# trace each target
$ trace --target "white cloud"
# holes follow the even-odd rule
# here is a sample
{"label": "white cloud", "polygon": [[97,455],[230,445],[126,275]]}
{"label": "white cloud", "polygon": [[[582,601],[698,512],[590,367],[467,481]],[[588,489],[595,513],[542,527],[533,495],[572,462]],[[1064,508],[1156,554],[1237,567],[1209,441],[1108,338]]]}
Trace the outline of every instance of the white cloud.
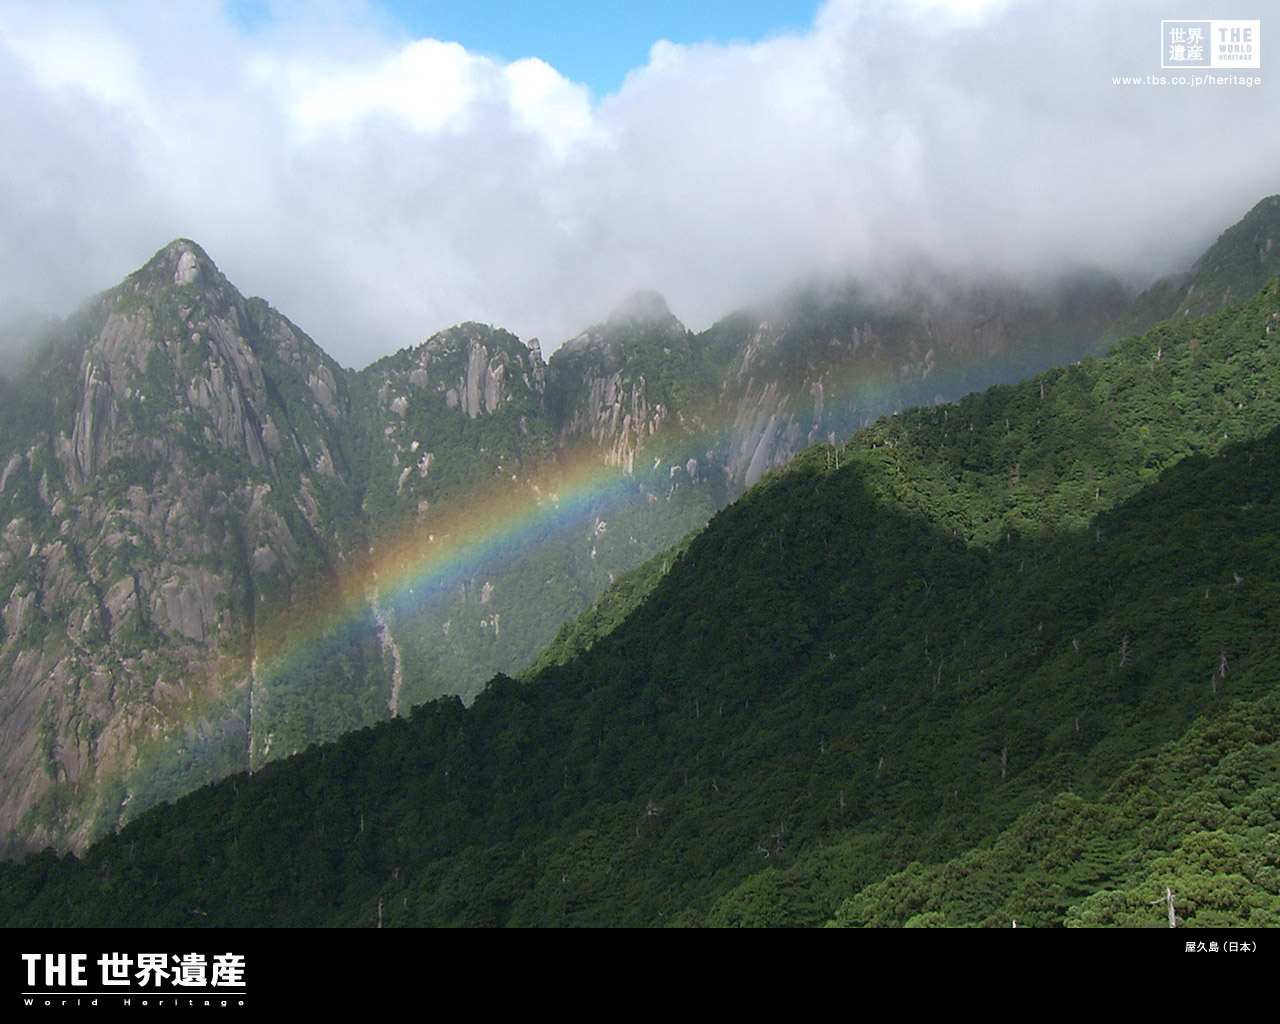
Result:
{"label": "white cloud", "polygon": [[135,106],[144,101],[139,80],[139,68],[135,54],[119,40],[94,32],[75,29],[61,30],[45,26],[20,40],[18,47],[25,57],[35,82],[44,89],[55,91],[77,88],[108,106]]}
{"label": "white cloud", "polygon": [[284,67],[286,102],[294,119],[306,135],[313,136],[334,129],[347,129],[359,121],[385,114],[392,114],[416,132],[438,131],[456,122],[483,87],[483,75],[488,61],[471,55],[460,44],[427,39],[414,41],[370,67],[334,68],[321,65],[311,66],[295,61]]}
{"label": "white cloud", "polygon": [[557,156],[565,156],[576,146],[601,141],[601,135],[595,126],[589,91],[583,86],[571,83],[545,62],[536,58],[522,58],[502,68],[509,90],[508,101],[524,129],[541,138]]}
{"label": "white cloud", "polygon": [[[637,287],[663,290],[677,314],[695,327],[807,274],[836,270],[867,273],[920,251],[959,266],[989,266],[1033,274],[1074,260],[1150,274],[1181,262],[1276,185],[1280,138],[1270,130],[1271,88],[1113,86],[1111,76],[1159,74],[1156,46],[1162,3],[830,0],[809,31],[749,44],[683,46],[658,41],[616,94],[599,100],[537,58],[506,64],[445,41],[398,38],[361,3],[283,6],[274,25],[248,36],[211,0],[101,4],[10,0],[0,7],[0,274],[0,308],[38,300],[62,305],[113,283],[175,235],[196,237],[241,288],[264,295],[345,362],[357,365],[462,319],[487,319],[553,347]],[[1205,16],[1261,17],[1236,5]]]}

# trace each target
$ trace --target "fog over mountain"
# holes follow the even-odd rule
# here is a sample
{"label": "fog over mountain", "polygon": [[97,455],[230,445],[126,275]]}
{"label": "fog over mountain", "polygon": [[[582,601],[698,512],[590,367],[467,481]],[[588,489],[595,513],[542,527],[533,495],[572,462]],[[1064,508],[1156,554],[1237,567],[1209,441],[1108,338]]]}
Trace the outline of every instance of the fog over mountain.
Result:
{"label": "fog over mountain", "polygon": [[[1115,77],[1159,75],[1159,20],[1179,14],[1163,3],[1039,2],[949,3],[828,0],[807,31],[729,45],[656,43],[615,94],[598,97],[534,56],[505,64],[447,41],[408,38],[368,3],[281,4],[250,30],[216,0],[101,3],[7,1],[0,9],[0,132],[0,322],[33,305],[64,314],[81,296],[112,284],[174,236],[197,237],[246,291],[269,296],[343,363],[357,367],[463,319],[496,323],[550,350],[638,288],[656,288],[690,328],[816,274],[865,275],[924,254],[945,266],[1002,270],[1024,279],[1086,262],[1144,283],[1188,261],[1259,196],[1275,192],[1280,136],[1261,130],[1275,104],[1265,65],[1257,85],[1118,85]],[[1269,19],[1271,5],[1204,2],[1195,16]]]}

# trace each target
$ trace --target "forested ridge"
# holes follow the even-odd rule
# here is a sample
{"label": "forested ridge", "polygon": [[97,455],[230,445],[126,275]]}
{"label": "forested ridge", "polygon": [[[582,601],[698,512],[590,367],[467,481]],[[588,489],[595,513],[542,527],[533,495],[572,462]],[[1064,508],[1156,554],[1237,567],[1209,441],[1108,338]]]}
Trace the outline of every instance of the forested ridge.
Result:
{"label": "forested ridge", "polygon": [[[76,851],[156,804],[454,693],[467,704],[495,674],[528,676],[607,635],[651,589],[713,513],[814,442],[841,443],[888,412],[902,412],[831,458],[833,468],[865,456],[874,493],[902,512],[980,546],[1085,524],[1178,459],[1269,420],[1271,396],[1214,368],[1216,338],[1173,333],[1101,376],[1088,359],[1105,332],[1214,311],[1252,293],[1276,271],[1276,196],[1259,203],[1184,274],[1160,283],[1131,304],[1119,279],[1082,269],[1023,283],[914,263],[880,281],[818,280],[691,333],[655,293],[640,293],[543,360],[539,345],[487,324],[462,323],[356,371],[342,368],[265,300],[244,297],[196,243],[181,238],[67,319],[29,328],[29,358],[0,384],[0,853],[14,856],[48,847]],[[955,405],[941,404],[997,382],[1015,381],[1057,362],[1068,368],[1039,378],[1038,392],[981,392]]]}
{"label": "forested ridge", "polygon": [[818,445],[767,477],[672,554],[627,579],[530,677],[494,679],[469,709],[452,699],[206,788],[142,816],[77,859],[49,854],[0,867],[0,918],[8,925],[792,925],[1167,924],[1157,889],[1176,888],[1183,924],[1273,924],[1280,907],[1277,878],[1275,648],[1280,602],[1274,485],[1280,471],[1280,278],[1246,302],[1204,319],[1170,321],[1100,357],[947,404],[883,419],[841,447]]}

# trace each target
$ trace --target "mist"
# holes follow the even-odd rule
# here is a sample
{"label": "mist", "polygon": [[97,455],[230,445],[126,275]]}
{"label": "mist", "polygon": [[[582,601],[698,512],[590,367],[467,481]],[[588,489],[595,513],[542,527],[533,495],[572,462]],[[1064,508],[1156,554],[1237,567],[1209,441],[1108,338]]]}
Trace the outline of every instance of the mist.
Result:
{"label": "mist", "polygon": [[[447,41],[406,39],[364,4],[279,5],[273,21],[246,31],[216,2],[50,3],[9,0],[0,9],[0,132],[0,322],[34,306],[62,316],[92,292],[111,286],[176,236],[196,239],[241,290],[267,298],[343,363],[357,367],[465,319],[497,324],[552,350],[638,289],[658,290],[691,329],[818,277],[872,277],[920,259],[961,274],[1001,274],[1029,284],[1070,268],[1097,267],[1138,286],[1185,265],[1261,198],[1280,190],[1280,134],[1270,130],[1276,105],[1265,62],[1253,86],[1116,85],[1115,77],[1161,75],[1159,21],[1170,16],[1167,3],[1034,2],[916,3],[828,0],[807,31],[734,45],[684,46],[658,41],[617,92],[599,98],[534,57],[505,64]],[[1206,3],[1196,16],[1269,20],[1271,5]]]}

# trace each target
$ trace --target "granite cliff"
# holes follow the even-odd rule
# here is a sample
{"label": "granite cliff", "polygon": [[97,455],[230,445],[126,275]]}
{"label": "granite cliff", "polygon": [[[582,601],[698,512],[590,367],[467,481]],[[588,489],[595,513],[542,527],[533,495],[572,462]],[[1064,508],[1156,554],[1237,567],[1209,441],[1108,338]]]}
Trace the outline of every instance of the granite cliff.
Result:
{"label": "granite cliff", "polygon": [[[966,285],[939,277],[884,295],[850,284],[805,291],[765,308],[737,313],[699,334],[685,328],[657,294],[641,293],[544,360],[539,347],[491,326],[464,323],[355,372],[341,367],[265,301],[243,297],[196,244],[181,239],[47,334],[24,368],[1,383],[0,444],[0,826],[5,850],[75,847],[153,803],[449,694],[470,701],[496,672],[517,672],[619,575],[678,541],[768,472],[816,441],[841,439],[887,412],[960,394],[1088,350],[1124,298],[1112,281],[1082,278],[1036,292],[1003,284]],[[481,539],[470,524],[487,523],[504,540],[415,577],[410,570]],[[561,491],[584,478],[593,484],[567,505]]]}

